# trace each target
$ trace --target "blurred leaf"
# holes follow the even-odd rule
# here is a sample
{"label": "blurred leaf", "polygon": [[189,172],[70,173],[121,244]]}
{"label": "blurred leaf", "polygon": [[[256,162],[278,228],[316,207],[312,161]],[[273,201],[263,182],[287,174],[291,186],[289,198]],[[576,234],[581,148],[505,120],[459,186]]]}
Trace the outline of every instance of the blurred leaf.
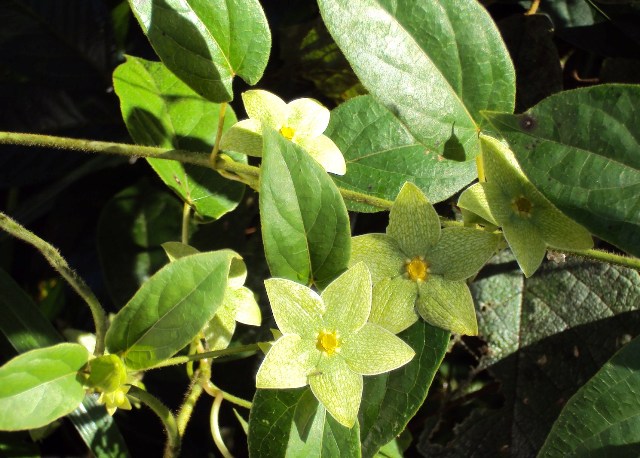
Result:
{"label": "blurred leaf", "polygon": [[374,456],[381,447],[402,433],[410,419],[414,416],[425,400],[433,379],[441,363],[449,344],[450,333],[432,326],[420,320],[412,326],[398,335],[416,351],[416,355],[411,362],[394,371],[376,376],[364,378],[364,389],[360,415],[362,454],[365,458]]}
{"label": "blurred leaf", "polygon": [[[418,143],[397,118],[371,96],[362,96],[348,101],[332,111],[330,124],[325,134],[333,140],[343,153],[347,164],[347,173],[343,176],[333,176],[334,181],[342,187],[389,200],[394,200],[403,184],[407,181],[413,182],[425,193],[431,202],[439,202],[450,197],[474,179],[476,175],[475,161],[461,162],[444,159],[435,152]],[[347,203],[349,210],[369,212],[382,210],[375,207],[350,201]]]}
{"label": "blurred leaf", "polygon": [[[451,136],[452,127],[466,153],[466,159],[472,158],[480,151],[476,133],[484,122],[479,115],[480,110],[491,109],[512,112],[514,107],[515,89],[515,75],[509,56],[493,20],[479,3],[474,0],[451,2],[422,2],[418,4],[412,0],[319,0],[319,6],[328,29],[365,87],[402,122],[418,141],[431,150],[438,151]],[[482,49],[483,59],[478,59],[478,49]]]}
{"label": "blurred leaf", "polygon": [[144,180],[138,184],[125,189],[116,195],[104,206],[98,224],[97,244],[107,288],[117,308],[120,309],[133,295],[144,282],[168,262],[161,245],[168,241],[180,239],[182,210],[180,205],[172,195],[157,191]]}
{"label": "blurred leaf", "polygon": [[488,113],[487,117],[507,140],[527,177],[558,208],[599,237],[636,256],[640,256],[640,149],[640,115],[635,108],[640,105],[640,87],[631,85],[602,85],[562,93],[549,97],[522,115]]}
{"label": "blurred leaf", "polygon": [[360,456],[359,428],[357,423],[353,428],[349,429],[336,422],[317,401],[308,387],[294,390],[257,390],[250,413],[248,442],[250,456],[271,458],[284,457],[296,457],[305,458],[311,456],[324,458]]}
{"label": "blurred leaf", "polygon": [[322,167],[299,146],[287,140],[280,134],[270,129],[264,132],[264,149],[260,183],[260,213],[265,254],[273,277],[286,278],[307,285],[314,283],[321,289],[347,268],[351,244],[349,219],[343,199],[335,185]]}
{"label": "blurred leaf", "polygon": [[[205,153],[211,151],[214,145],[219,116],[220,106],[202,98],[172,74],[162,63],[149,61],[129,56],[126,63],[119,66],[114,73],[114,88],[120,99],[123,118],[132,137],[137,144],[189,150]],[[164,183],[190,205],[203,217],[217,219],[237,206],[243,194],[244,185],[226,179],[214,171],[206,168],[160,159],[147,159]],[[225,113],[225,129],[237,122],[232,108],[228,107]],[[234,159],[246,163],[246,157],[237,154]]]}
{"label": "blurred leaf", "polygon": [[149,1],[129,0],[133,12],[156,52],[167,67],[193,89],[207,99],[217,102],[225,102],[233,99],[232,80],[237,75],[251,85],[256,84],[263,74],[270,53],[271,37],[266,18],[258,0],[234,0],[216,4],[214,9],[207,0],[155,0]]}
{"label": "blurred leaf", "polygon": [[640,398],[634,388],[640,385],[640,339],[636,338],[617,353],[570,399],[552,429],[538,457],[595,456],[634,457],[640,455]]}
{"label": "blurred leaf", "polygon": [[70,413],[81,403],[85,395],[85,389],[78,377],[78,371],[87,363],[89,355],[86,349],[78,344],[62,343],[57,345],[28,351],[14,358],[0,367],[0,410],[4,413],[0,418],[0,429],[12,431],[36,428],[46,425],[52,421]]}
{"label": "blurred leaf", "polygon": [[222,250],[214,252],[201,253],[181,258],[165,266],[146,282],[142,286],[130,301],[114,318],[106,336],[106,344],[110,353],[120,353],[127,367],[134,370],[148,368],[172,356],[189,343],[213,316],[220,305],[227,285],[227,278],[232,258],[237,256],[232,250]]}
{"label": "blurred leaf", "polygon": [[500,384],[503,399],[499,407],[491,408],[484,404],[475,404],[472,412],[456,429],[451,441],[445,445],[430,443],[423,437],[419,446],[422,452],[435,457],[494,457],[506,452],[512,456],[535,456],[566,401],[625,343],[640,332],[640,273],[602,263],[571,261],[561,265],[548,263],[533,277],[525,279],[515,264],[503,256],[487,267],[471,286],[477,304],[480,335],[488,344],[479,368],[487,367]]}

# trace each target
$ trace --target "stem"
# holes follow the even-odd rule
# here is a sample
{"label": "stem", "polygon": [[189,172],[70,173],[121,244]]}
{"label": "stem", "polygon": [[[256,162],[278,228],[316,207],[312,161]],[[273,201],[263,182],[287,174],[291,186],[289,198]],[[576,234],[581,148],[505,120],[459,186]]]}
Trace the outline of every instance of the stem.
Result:
{"label": "stem", "polygon": [[105,334],[107,326],[106,314],[100,303],[94,294],[78,274],[72,270],[57,249],[25,228],[0,211],[0,227],[13,236],[28,243],[37,249],[46,259],[49,263],[69,284],[82,298],[88,305],[91,311],[95,325],[96,331],[96,346],[94,354],[98,356],[102,355],[104,351],[105,339]]}
{"label": "stem", "polygon": [[540,0],[532,0],[531,6],[527,12],[525,12],[525,15],[532,15],[536,14],[537,11],[540,4]]}
{"label": "stem", "polygon": [[137,399],[146,405],[160,418],[167,432],[167,441],[164,453],[165,458],[178,457],[181,446],[181,442],[175,418],[169,409],[158,399],[149,393],[135,386],[131,386],[128,394]]}
{"label": "stem", "polygon": [[251,402],[236,396],[223,390],[219,388],[209,380],[203,387],[206,392],[213,397],[217,397],[220,393],[224,399],[230,402],[239,406],[250,410],[252,406]]}
{"label": "stem", "polygon": [[233,455],[229,451],[225,445],[222,437],[220,433],[219,424],[219,414],[220,408],[223,398],[221,392],[215,396],[210,416],[210,423],[211,431],[214,442],[223,456],[225,458],[233,458]]}
{"label": "stem", "polygon": [[255,351],[259,349],[258,343],[254,344],[250,344],[226,349],[188,355],[173,357],[159,363],[148,369],[155,369],[168,366],[186,363],[190,361],[195,361],[210,358],[216,358],[235,354]]}
{"label": "stem", "polygon": [[219,146],[223,131],[224,124],[225,118],[225,114],[227,106],[226,101],[220,104],[218,124],[217,128],[216,137],[214,145],[212,152],[210,156],[210,162],[211,166],[215,169],[217,165],[217,159],[220,148]]}
{"label": "stem", "polygon": [[602,250],[591,249],[587,250],[575,250],[550,248],[551,251],[582,257],[583,258],[595,260],[633,269],[640,271],[640,258],[637,258],[616,254]]}
{"label": "stem", "polygon": [[202,383],[202,372],[198,371],[195,374],[184,402],[179,411],[176,419],[178,432],[181,437],[184,435],[187,425],[197,402],[204,390]]}
{"label": "stem", "polygon": [[393,203],[393,202],[388,200],[368,195],[354,191],[349,190],[342,188],[338,188],[342,196],[346,199],[351,201],[370,205],[379,208],[386,209],[390,209]]}
{"label": "stem", "polygon": [[188,202],[184,202],[183,207],[182,225],[181,238],[181,242],[186,245],[189,243],[189,232],[190,216],[191,208]]}

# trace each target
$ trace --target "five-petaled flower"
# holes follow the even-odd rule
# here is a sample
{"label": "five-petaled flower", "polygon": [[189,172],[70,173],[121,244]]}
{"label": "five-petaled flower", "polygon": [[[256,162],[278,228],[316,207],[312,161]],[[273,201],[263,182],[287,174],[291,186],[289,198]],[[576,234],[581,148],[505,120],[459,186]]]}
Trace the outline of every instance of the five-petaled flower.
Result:
{"label": "five-petaled flower", "polygon": [[371,310],[372,290],[370,274],[363,263],[354,266],[335,280],[319,295],[309,288],[289,280],[275,278],[264,281],[276,322],[282,334],[268,352],[257,374],[256,387],[271,389],[297,388],[309,385],[316,398],[338,422],[351,428],[356,420],[362,396],[363,386],[363,375],[375,375],[393,370],[409,362],[415,354],[414,350],[392,333],[377,325],[367,322]]}
{"label": "five-petaled flower", "polygon": [[530,277],[542,263],[547,246],[559,249],[585,250],[593,247],[593,240],[587,230],[564,215],[529,182],[520,168],[508,147],[494,138],[481,136],[482,159],[486,181],[478,183],[463,192],[459,199],[458,206],[475,214],[492,225],[502,227],[503,234],[526,277]]}
{"label": "five-petaled flower", "polygon": [[327,129],[330,118],[330,111],[314,99],[302,98],[294,100],[287,104],[276,95],[264,90],[249,90],[242,94],[243,102],[249,118],[238,122],[225,132],[220,143],[221,149],[234,151],[257,157],[262,156],[263,147],[262,134],[263,125],[276,130],[284,137],[300,146],[322,165],[326,171],[343,176],[346,172],[346,165],[343,155],[333,141],[322,133]]}
{"label": "five-petaled flower", "polygon": [[374,285],[372,311],[370,320],[395,333],[404,330],[417,320],[416,310],[425,321],[441,328],[461,334],[476,335],[478,331],[473,301],[469,289],[464,280],[476,274],[497,249],[500,239],[499,235],[467,227],[448,227],[442,230],[438,215],[423,193],[413,183],[405,183],[391,209],[389,224],[385,234],[367,234],[353,238],[350,264],[364,262],[370,269]]}

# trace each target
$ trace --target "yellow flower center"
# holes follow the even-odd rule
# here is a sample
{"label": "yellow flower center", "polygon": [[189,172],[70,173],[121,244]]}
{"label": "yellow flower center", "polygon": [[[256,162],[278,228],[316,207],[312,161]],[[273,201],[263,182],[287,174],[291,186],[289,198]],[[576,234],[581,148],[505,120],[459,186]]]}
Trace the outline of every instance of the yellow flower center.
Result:
{"label": "yellow flower center", "polygon": [[424,281],[429,273],[429,269],[428,265],[425,260],[423,256],[417,256],[410,260],[407,260],[406,265],[406,273],[410,279],[416,282]]}
{"label": "yellow flower center", "polygon": [[296,131],[292,128],[287,126],[283,126],[280,130],[281,135],[285,137],[286,139],[291,140],[294,136]]}
{"label": "yellow flower center", "polygon": [[524,217],[530,217],[532,211],[533,205],[530,200],[523,196],[520,196],[512,201],[512,208],[519,216]]}
{"label": "yellow flower center", "polygon": [[323,331],[318,334],[316,348],[330,356],[339,351],[340,341],[336,333],[336,332]]}

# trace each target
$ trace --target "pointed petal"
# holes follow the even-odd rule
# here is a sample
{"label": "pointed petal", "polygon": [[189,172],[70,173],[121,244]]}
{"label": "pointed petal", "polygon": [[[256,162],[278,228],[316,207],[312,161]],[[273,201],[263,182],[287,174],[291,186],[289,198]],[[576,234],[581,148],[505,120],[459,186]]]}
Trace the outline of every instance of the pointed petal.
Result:
{"label": "pointed petal", "polygon": [[252,119],[246,119],[235,124],[224,133],[220,142],[220,150],[233,151],[246,154],[250,156],[261,157],[262,153],[263,145],[261,126],[259,121]]}
{"label": "pointed petal", "polygon": [[249,117],[273,129],[278,130],[283,126],[287,119],[289,110],[286,103],[276,95],[267,91],[261,90],[250,90],[243,93],[242,97],[246,111]]}
{"label": "pointed petal", "polygon": [[295,132],[295,137],[316,137],[322,134],[326,129],[329,123],[330,117],[330,111],[316,100],[308,98],[302,98],[291,101],[287,106],[289,111],[286,123],[289,127],[293,128]]}
{"label": "pointed petal", "polygon": [[501,239],[500,234],[493,234],[486,231],[465,227],[450,227],[442,230],[442,235],[439,242],[426,256],[432,273],[441,275],[448,280],[464,280],[476,274],[480,269],[493,255],[496,251]]}
{"label": "pointed petal", "polygon": [[457,204],[460,208],[465,209],[479,216],[485,220],[495,225],[498,225],[492,213],[488,202],[488,198],[485,189],[484,183],[477,183],[467,189],[461,194]]}
{"label": "pointed petal", "polygon": [[323,317],[325,326],[329,329],[336,331],[341,335],[348,335],[360,329],[366,322],[371,312],[372,292],[371,276],[365,264],[361,262],[350,268],[335,280],[322,292],[321,297],[326,307],[326,311]]}
{"label": "pointed petal", "polygon": [[315,339],[319,331],[323,326],[322,316],[325,311],[325,307],[319,295],[307,287],[286,279],[273,278],[265,280],[265,286],[275,320],[280,330],[284,334],[292,333],[297,334],[304,338]]}
{"label": "pointed petal", "polygon": [[318,372],[309,375],[309,383],[313,393],[337,422],[349,428],[355,424],[362,397],[363,381],[362,375],[357,374],[349,369],[346,362],[339,356],[324,358],[318,367]]}
{"label": "pointed petal", "polygon": [[403,277],[398,277],[391,279],[383,279],[374,286],[372,308],[369,321],[382,327],[395,334],[405,330],[418,320],[418,316],[415,311],[415,304],[418,292],[418,288],[417,283]]}
{"label": "pointed petal", "polygon": [[406,255],[402,253],[396,241],[385,234],[367,234],[352,238],[351,255],[349,265],[352,266],[360,262],[364,262],[367,266],[371,274],[372,281],[374,285],[384,278],[395,278],[405,273],[404,266],[405,268]]}
{"label": "pointed petal", "polygon": [[235,289],[243,286],[246,280],[247,273],[246,265],[241,257],[237,257],[232,259],[229,272],[227,286],[230,288]]}
{"label": "pointed petal", "polygon": [[315,342],[307,340],[302,340],[296,335],[289,334],[282,337],[276,341],[267,354],[260,367],[256,376],[256,388],[295,388],[302,387],[308,384],[308,376],[315,371],[320,360],[321,354],[315,347]]}
{"label": "pointed petal", "polygon": [[549,202],[549,206],[539,213],[532,215],[532,222],[537,225],[546,244],[555,248],[564,249],[585,250],[593,247],[593,240],[589,232],[583,227],[569,218],[561,212]]}
{"label": "pointed petal", "polygon": [[468,286],[462,281],[448,281],[437,275],[433,275],[424,282],[419,284],[419,291],[417,303],[417,308],[420,315],[429,323],[452,332],[467,335],[477,335],[478,331],[474,305]]}
{"label": "pointed petal", "polygon": [[352,371],[364,375],[375,375],[391,371],[409,362],[415,355],[414,350],[401,339],[389,331],[374,324],[368,323],[354,335],[344,342],[340,354],[345,360]]}
{"label": "pointed petal", "polygon": [[395,239],[404,253],[410,257],[423,256],[436,244],[440,237],[440,223],[439,218],[433,207],[421,190],[412,183],[406,182],[403,186],[392,207],[390,213],[387,234]]}
{"label": "pointed petal", "polygon": [[509,147],[498,140],[489,136],[481,135],[480,140],[482,155],[485,171],[486,181],[497,185],[508,195],[516,195],[521,193],[521,187],[523,182],[528,184],[528,181],[520,169]]}
{"label": "pointed petal", "polygon": [[234,311],[235,320],[244,324],[255,326],[259,326],[261,323],[261,312],[258,304],[252,291],[244,286],[236,289],[229,289],[225,292],[224,303],[229,303]]}
{"label": "pointed petal", "polygon": [[512,222],[507,226],[503,227],[504,236],[508,243],[518,263],[526,277],[530,277],[538,269],[542,262],[546,251],[546,245],[537,229],[528,222],[518,218],[514,218]]}
{"label": "pointed petal", "polygon": [[218,309],[215,316],[208,322],[204,330],[204,335],[208,345],[210,351],[225,349],[227,348],[232,338],[236,328],[236,321],[234,318],[232,309],[225,304]]}
{"label": "pointed petal", "polygon": [[344,175],[346,172],[346,163],[342,153],[331,139],[323,135],[315,137],[308,137],[293,140],[306,150],[317,162],[321,164],[326,171],[338,175]]}

